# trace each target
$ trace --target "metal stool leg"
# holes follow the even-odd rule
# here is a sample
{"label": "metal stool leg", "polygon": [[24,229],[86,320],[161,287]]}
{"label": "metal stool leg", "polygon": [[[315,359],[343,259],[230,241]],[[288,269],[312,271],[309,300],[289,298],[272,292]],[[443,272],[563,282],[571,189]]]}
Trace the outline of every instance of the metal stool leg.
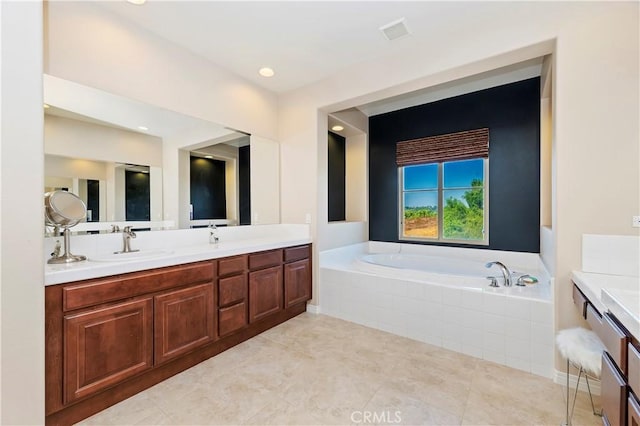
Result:
{"label": "metal stool leg", "polygon": [[[579,367],[579,373],[577,381],[576,388],[574,393],[574,397],[571,412],[570,419],[572,420],[573,415],[577,398],[577,394],[579,387],[579,385],[583,371],[583,367]],[[586,378],[586,373],[585,376]]]}
{"label": "metal stool leg", "polygon": [[585,372],[585,378],[587,385],[588,390],[592,407],[592,411],[594,415],[602,417],[602,412],[598,413],[595,408],[591,391],[588,378],[588,376]]}
{"label": "metal stool leg", "polygon": [[567,361],[566,382],[566,417],[565,426],[569,426],[570,425],[569,420],[569,396],[570,398],[569,375],[570,363],[568,358],[567,357]]}

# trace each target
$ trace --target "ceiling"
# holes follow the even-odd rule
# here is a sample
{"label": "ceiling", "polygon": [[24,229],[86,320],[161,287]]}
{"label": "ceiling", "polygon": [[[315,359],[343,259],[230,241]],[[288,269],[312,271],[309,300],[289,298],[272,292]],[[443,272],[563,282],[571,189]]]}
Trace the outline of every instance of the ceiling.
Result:
{"label": "ceiling", "polygon": [[[397,54],[424,54],[424,45],[455,36],[461,32],[484,31],[498,16],[508,22],[509,16],[542,11],[542,7],[533,2],[384,1],[171,1],[150,0],[140,7],[123,1],[98,2],[101,7],[232,72],[270,91],[281,93],[305,86],[333,75],[350,65]],[[404,17],[411,34],[390,42],[378,28]],[[257,70],[264,66],[272,67],[276,73],[275,77],[267,78],[259,76]]]}

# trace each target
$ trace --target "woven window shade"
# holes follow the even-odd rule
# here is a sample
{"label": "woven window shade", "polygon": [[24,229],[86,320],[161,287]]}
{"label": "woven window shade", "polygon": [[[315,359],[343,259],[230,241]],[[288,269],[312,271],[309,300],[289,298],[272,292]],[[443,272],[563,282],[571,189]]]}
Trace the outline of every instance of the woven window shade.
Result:
{"label": "woven window shade", "polygon": [[404,166],[429,163],[476,158],[488,158],[489,146],[489,128],[478,129],[397,142],[396,150],[396,162],[398,166]]}

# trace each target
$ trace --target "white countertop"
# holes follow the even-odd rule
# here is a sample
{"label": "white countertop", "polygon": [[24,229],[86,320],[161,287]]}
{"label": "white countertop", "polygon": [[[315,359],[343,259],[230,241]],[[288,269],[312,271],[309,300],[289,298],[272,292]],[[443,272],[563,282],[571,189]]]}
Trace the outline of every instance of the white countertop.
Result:
{"label": "white countertop", "polygon": [[75,263],[55,265],[45,264],[45,286],[114,275],[207,260],[223,257],[312,243],[311,238],[269,236],[265,237],[220,242],[216,245],[210,244],[202,244],[175,248],[166,251],[162,254],[151,258],[135,259],[125,261],[99,262],[91,260],[91,256],[85,261]]}
{"label": "white countertop", "polygon": [[603,274],[574,271],[572,274],[572,280],[595,307],[601,312],[609,311],[631,332],[636,339],[640,340],[640,277]]}

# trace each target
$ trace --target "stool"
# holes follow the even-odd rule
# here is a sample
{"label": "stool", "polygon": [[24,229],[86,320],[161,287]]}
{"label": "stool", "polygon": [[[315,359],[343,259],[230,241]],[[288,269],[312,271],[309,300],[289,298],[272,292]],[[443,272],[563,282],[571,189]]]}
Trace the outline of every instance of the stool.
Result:
{"label": "stool", "polygon": [[[566,329],[559,331],[556,337],[556,341],[557,347],[560,353],[567,361],[567,388],[566,411],[566,425],[568,426],[573,416],[578,388],[582,374],[584,374],[594,415],[602,415],[596,412],[588,380],[589,374],[593,378],[600,379],[601,370],[602,354],[605,350],[604,345],[595,333],[584,328],[578,327],[579,328]],[[569,371],[570,365],[574,365],[579,371],[571,413],[569,413]]]}

